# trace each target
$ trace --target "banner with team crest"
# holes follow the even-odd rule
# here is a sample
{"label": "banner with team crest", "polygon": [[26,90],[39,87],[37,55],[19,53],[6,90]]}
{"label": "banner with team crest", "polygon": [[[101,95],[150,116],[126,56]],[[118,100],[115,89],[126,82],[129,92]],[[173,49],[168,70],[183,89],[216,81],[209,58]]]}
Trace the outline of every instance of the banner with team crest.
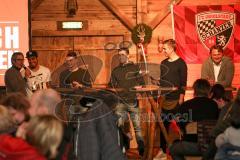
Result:
{"label": "banner with team crest", "polygon": [[224,48],[224,54],[232,58],[236,62],[240,62],[240,5],[211,5],[207,6],[173,6],[174,34],[177,45],[177,51],[184,60],[188,63],[196,64],[201,63],[209,56],[209,48],[215,44],[220,45]]}

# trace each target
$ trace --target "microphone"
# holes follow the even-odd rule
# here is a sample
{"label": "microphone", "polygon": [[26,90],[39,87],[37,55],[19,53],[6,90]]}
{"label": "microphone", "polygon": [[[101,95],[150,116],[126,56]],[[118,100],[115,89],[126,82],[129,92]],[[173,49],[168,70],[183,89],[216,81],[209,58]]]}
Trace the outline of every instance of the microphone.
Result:
{"label": "microphone", "polygon": [[141,54],[142,54],[145,66],[145,72],[147,75],[148,71],[148,68],[147,63],[146,56],[143,45],[142,43],[139,43],[138,46],[141,50]]}
{"label": "microphone", "polygon": [[[31,74],[31,72],[23,63],[23,67],[25,71],[25,76],[26,78],[30,78]],[[27,73],[27,74],[26,75],[26,73]]]}
{"label": "microphone", "polygon": [[23,63],[23,67],[25,71],[27,68]]}
{"label": "microphone", "polygon": [[27,67],[24,65],[23,66],[23,67],[26,71]]}

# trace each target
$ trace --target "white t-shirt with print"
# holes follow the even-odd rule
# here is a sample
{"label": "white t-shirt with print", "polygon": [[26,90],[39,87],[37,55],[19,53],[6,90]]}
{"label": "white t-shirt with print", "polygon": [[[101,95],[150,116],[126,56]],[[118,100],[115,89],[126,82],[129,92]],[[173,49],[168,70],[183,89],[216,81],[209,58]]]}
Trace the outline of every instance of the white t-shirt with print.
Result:
{"label": "white t-shirt with print", "polygon": [[47,87],[47,82],[51,81],[51,74],[50,70],[46,67],[40,65],[38,70],[37,71],[33,71],[30,69],[29,69],[31,72],[31,76],[27,78],[27,89],[26,89],[28,97],[31,97],[33,93],[33,91],[41,89],[46,89]]}

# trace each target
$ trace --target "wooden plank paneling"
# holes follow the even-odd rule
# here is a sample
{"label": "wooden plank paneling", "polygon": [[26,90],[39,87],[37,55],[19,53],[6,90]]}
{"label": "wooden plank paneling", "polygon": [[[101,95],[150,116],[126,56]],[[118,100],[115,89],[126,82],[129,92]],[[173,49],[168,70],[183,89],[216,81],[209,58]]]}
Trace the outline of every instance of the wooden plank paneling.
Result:
{"label": "wooden plank paneling", "polygon": [[[84,57],[84,60],[90,70],[94,77],[96,84],[104,84],[108,83],[110,75],[112,69],[112,57],[117,54],[116,50],[106,51],[104,47],[107,43],[111,42],[116,44],[116,47],[118,47],[118,44],[123,41],[123,36],[114,36],[108,37],[102,36],[96,35],[98,36],[93,36],[89,37],[85,36],[79,37],[33,37],[33,50],[39,51],[39,63],[50,68],[51,71],[55,74],[60,74],[61,68],[67,53],[70,50],[74,50],[79,52]],[[96,67],[100,60],[102,62],[102,66]]]}
{"label": "wooden plank paneling", "polygon": [[[106,84],[109,80],[111,69],[117,65],[117,54],[116,50],[108,51],[104,50],[104,45],[108,42],[114,42],[118,45],[120,41],[124,40],[131,41],[131,33],[129,29],[136,25],[136,23],[145,23],[155,28],[153,32],[152,39],[147,48],[147,61],[152,64],[150,68],[154,76],[159,77],[159,64],[165,58],[163,54],[158,52],[157,44],[158,45],[157,37],[163,37],[166,39],[173,37],[172,28],[172,22],[171,15],[168,13],[170,8],[165,8],[171,0],[123,0],[119,1],[115,0],[110,0],[114,6],[111,11],[101,1],[107,2],[107,0],[78,0],[78,10],[76,16],[68,18],[66,13],[65,0],[33,0],[38,2],[42,1],[34,10],[32,13],[32,22],[33,48],[39,52],[39,63],[50,68],[53,73],[59,74],[68,50],[74,49],[80,52],[82,57],[91,56],[94,58],[90,59],[86,59],[87,65],[90,67],[92,75],[97,74],[95,84]],[[78,21],[81,20],[88,20],[88,26],[87,30],[81,31],[58,31],[57,28],[56,21]],[[184,0],[178,5],[213,5],[236,4],[240,4],[240,0]],[[188,64],[188,86],[191,86],[196,79],[200,77],[201,64]],[[235,64],[236,70],[233,82],[233,86],[240,86],[240,63]],[[130,59],[135,62],[137,57],[136,46],[132,45],[130,49]],[[99,72],[95,65],[99,62],[98,58],[103,64]],[[187,91],[185,100],[191,98],[193,93],[192,91]],[[137,147],[136,143],[131,143],[131,147]],[[128,27],[123,24],[124,20]],[[117,12],[113,10],[117,7]]]}
{"label": "wooden plank paneling", "polygon": [[95,36],[100,35],[98,36],[107,35],[105,36],[114,35],[112,36],[117,35],[122,35],[126,32],[120,31],[116,31],[112,30],[106,31],[108,30],[101,30],[85,31],[80,31],[82,30],[78,31],[74,30],[68,31],[57,31],[41,30],[35,30],[31,33],[33,33],[34,37],[42,37],[40,36],[44,37],[55,36],[59,37],[64,36],[62,37],[71,36]]}
{"label": "wooden plank paneling", "polygon": [[[121,36],[128,37],[124,40],[131,40],[131,33],[123,23],[119,19],[119,18],[103,5],[100,0],[78,0],[79,7],[76,16],[72,18],[67,18],[67,17],[64,5],[65,0],[44,0],[34,11],[32,15],[32,19],[33,47],[44,52],[54,53],[66,51],[74,47],[83,50],[95,50],[101,55],[105,55],[99,50],[103,49],[102,45],[108,40],[114,39],[114,36]],[[160,63],[165,58],[163,54],[157,52],[157,39],[159,36],[165,39],[172,38],[172,24],[171,15],[167,15],[160,24],[158,24],[162,17],[154,18],[166,9],[167,4],[172,0],[120,0],[122,1],[111,0],[111,1],[125,17],[135,25],[137,17],[141,17],[137,22],[143,22],[149,25],[151,21],[153,27],[157,26],[153,32],[152,40],[147,49],[147,58],[149,62],[156,63]],[[84,31],[57,31],[56,21],[63,21],[66,20],[88,20],[88,29]],[[178,5],[204,5],[208,4],[212,5],[225,4],[240,4],[240,0],[204,0],[200,1],[188,0],[184,0]],[[198,65],[191,64],[187,66],[192,69],[189,73],[188,85],[191,85],[195,79],[199,77],[200,71]],[[136,48],[134,44],[130,49],[131,53],[131,58],[134,62],[136,59]],[[94,40],[90,40],[91,38],[82,43],[81,38],[78,40],[72,37],[99,37]],[[234,78],[234,85],[240,85],[236,77],[240,73],[240,69],[236,66],[236,74]],[[49,37],[56,38],[54,43],[46,39],[44,39]],[[58,40],[62,42],[62,44],[56,44]],[[106,39],[101,38],[105,36]],[[239,67],[239,64],[235,65]]]}
{"label": "wooden plank paneling", "polygon": [[36,10],[36,8],[45,0],[33,0],[31,3],[31,11],[34,12],[32,11]]}
{"label": "wooden plank paneling", "polygon": [[[96,31],[102,31],[106,30],[106,28],[113,30],[113,31],[116,30],[118,31],[113,33],[119,34],[118,33],[119,31],[123,31],[128,32],[128,30],[117,20],[87,20],[88,26],[88,28],[87,29],[91,31],[95,30]],[[34,21],[32,22],[32,26],[36,32],[37,29],[38,30],[42,30],[55,31],[57,30],[57,24],[56,20],[52,21]],[[79,20],[82,21],[83,21],[83,19]],[[107,31],[110,32],[111,34],[111,31]],[[63,32],[62,30],[61,32]],[[79,32],[78,30],[77,32]],[[39,23],[40,22],[42,23]]]}

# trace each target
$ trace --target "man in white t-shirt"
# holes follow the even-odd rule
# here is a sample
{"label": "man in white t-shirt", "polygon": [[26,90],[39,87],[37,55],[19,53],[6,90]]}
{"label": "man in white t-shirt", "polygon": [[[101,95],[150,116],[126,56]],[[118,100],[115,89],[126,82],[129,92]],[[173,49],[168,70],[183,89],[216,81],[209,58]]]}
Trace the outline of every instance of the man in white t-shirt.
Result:
{"label": "man in white t-shirt", "polygon": [[27,87],[26,89],[28,97],[32,97],[31,96],[35,90],[44,89],[49,88],[49,83],[51,80],[51,74],[49,69],[48,68],[38,64],[38,55],[36,51],[29,51],[26,53],[26,57],[28,60],[29,66],[27,67],[25,67],[25,76],[27,79]]}

